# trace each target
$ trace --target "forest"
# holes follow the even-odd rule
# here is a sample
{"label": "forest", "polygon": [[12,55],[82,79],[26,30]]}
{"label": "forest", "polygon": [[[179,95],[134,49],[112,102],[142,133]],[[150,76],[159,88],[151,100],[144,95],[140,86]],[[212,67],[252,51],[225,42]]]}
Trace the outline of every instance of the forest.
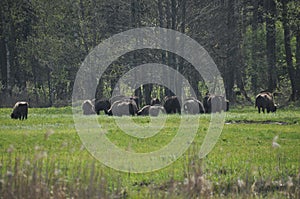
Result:
{"label": "forest", "polygon": [[[67,106],[71,104],[74,81],[79,67],[91,50],[104,40],[118,33],[135,28],[144,27],[161,27],[178,31],[192,38],[205,48],[216,64],[223,78],[227,98],[232,105],[239,104],[253,105],[256,94],[263,90],[274,93],[275,99],[283,106],[300,101],[300,0],[294,0],[194,0],[64,0],[0,0],[0,107],[11,107],[16,101],[21,100],[29,101],[31,107]],[[170,52],[161,50],[142,49],[127,54],[114,61],[106,71],[99,81],[95,98],[110,98],[114,87],[121,76],[131,69],[143,63],[163,63],[175,69],[188,79],[198,98],[202,99],[207,90],[202,78],[184,59]],[[158,85],[142,85],[132,94],[143,98],[143,103],[147,103],[151,97],[168,95],[169,90]]]}

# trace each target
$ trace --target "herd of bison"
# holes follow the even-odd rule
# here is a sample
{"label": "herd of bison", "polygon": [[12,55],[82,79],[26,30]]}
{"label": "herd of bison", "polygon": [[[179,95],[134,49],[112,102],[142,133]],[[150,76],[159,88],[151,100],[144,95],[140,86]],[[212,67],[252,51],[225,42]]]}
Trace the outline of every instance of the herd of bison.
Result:
{"label": "herd of bison", "polygon": [[[157,116],[161,113],[172,114],[181,114],[181,110],[182,111],[187,114],[194,114],[213,113],[225,111],[229,111],[229,103],[224,96],[215,95],[211,94],[207,94],[204,98],[202,102],[193,97],[185,99],[183,103],[181,103],[179,98],[175,96],[166,96],[164,99],[160,100],[157,98],[152,98],[151,103],[140,108],[139,105],[139,99],[136,97],[116,96],[109,99],[101,99],[85,100],[82,104],[82,110],[84,115],[98,114],[99,116],[100,111],[104,111],[108,115],[120,116],[127,115]],[[267,113],[276,111],[276,107],[272,93],[268,92],[260,92],[256,97],[255,105],[258,109],[258,113],[267,111]],[[16,103],[11,114],[11,119],[18,119],[22,120],[27,119],[29,103],[21,101]]]}

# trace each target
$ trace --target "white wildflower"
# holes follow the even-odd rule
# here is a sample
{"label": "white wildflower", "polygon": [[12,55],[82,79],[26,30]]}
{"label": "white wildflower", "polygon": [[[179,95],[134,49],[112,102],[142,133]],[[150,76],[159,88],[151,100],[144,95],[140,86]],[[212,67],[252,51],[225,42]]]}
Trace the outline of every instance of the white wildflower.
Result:
{"label": "white wildflower", "polygon": [[11,144],[7,150],[8,153],[12,153],[14,150],[14,146],[12,145]]}
{"label": "white wildflower", "polygon": [[183,183],[184,185],[188,185],[189,181],[188,178],[185,178]]}
{"label": "white wildflower", "polygon": [[46,141],[49,137],[49,136],[53,134],[55,132],[53,130],[49,130],[45,133],[44,137]]}
{"label": "white wildflower", "polygon": [[293,181],[292,177],[288,176],[288,180],[287,183],[286,183],[288,188],[292,187],[293,185]]}
{"label": "white wildflower", "polygon": [[275,148],[280,148],[281,146],[277,143],[278,135],[274,137],[272,143],[272,147]]}
{"label": "white wildflower", "polygon": [[12,177],[13,176],[13,172],[9,171],[8,170],[6,174],[7,176],[8,177]]}
{"label": "white wildflower", "polygon": [[237,183],[239,188],[243,188],[245,185],[244,181],[240,179],[238,179]]}

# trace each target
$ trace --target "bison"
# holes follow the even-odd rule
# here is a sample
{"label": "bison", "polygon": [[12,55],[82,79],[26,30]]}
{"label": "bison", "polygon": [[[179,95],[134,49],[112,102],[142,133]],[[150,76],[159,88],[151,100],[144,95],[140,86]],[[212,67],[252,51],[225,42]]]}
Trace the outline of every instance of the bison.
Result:
{"label": "bison", "polygon": [[97,115],[101,114],[100,113],[100,111],[104,111],[106,115],[107,113],[108,115],[108,110],[109,110],[111,106],[111,102],[110,104],[109,100],[103,99],[99,100],[95,100],[94,108]]}
{"label": "bison", "polygon": [[208,94],[204,97],[203,102],[204,108],[206,113],[214,113],[218,112],[227,111],[229,110],[229,102],[224,96],[218,95]]}
{"label": "bison", "polygon": [[161,113],[165,113],[165,110],[163,106],[156,104],[157,105],[150,106],[149,113],[150,116],[157,116]]}
{"label": "bison", "polygon": [[160,100],[157,98],[153,98],[151,101],[150,105],[152,106],[158,104],[160,104]]}
{"label": "bison", "polygon": [[95,114],[95,110],[93,102],[90,100],[85,100],[82,104],[82,108],[84,116],[85,115],[90,115]]}
{"label": "bison", "polygon": [[11,118],[13,119],[17,119],[22,120],[27,119],[28,115],[28,109],[29,105],[28,102],[26,102],[20,101],[22,102],[18,102],[14,105],[13,110],[13,112],[11,114]]}
{"label": "bison", "polygon": [[134,100],[136,104],[136,105],[139,109],[139,98],[135,96],[129,96],[119,95],[115,95],[117,96],[113,96],[112,99],[111,97],[109,101],[111,105],[115,102],[117,101],[124,100]]}
{"label": "bison", "polygon": [[262,112],[265,113],[265,108],[267,111],[267,113],[272,112],[276,112],[277,108],[274,102],[273,95],[271,93],[267,92],[262,92],[256,96],[255,107],[259,108],[258,109],[258,113],[260,113],[262,108]]}
{"label": "bison", "polygon": [[120,100],[116,101],[112,104],[110,109],[108,111],[108,115],[121,116],[126,115],[130,115],[135,116],[133,115],[137,114],[138,109],[135,101],[134,100],[130,100],[124,99],[125,100]]}
{"label": "bison", "polygon": [[164,104],[163,106],[167,114],[170,114],[177,113],[181,114],[181,106],[178,98],[176,97],[178,96],[166,96],[164,99]]}
{"label": "bison", "polygon": [[185,113],[190,114],[194,114],[205,113],[205,110],[202,103],[198,100],[194,98],[188,98],[190,99],[186,99],[183,105],[183,109]]}
{"label": "bison", "polygon": [[149,112],[151,105],[146,105],[138,111],[137,115],[145,116],[149,115]]}
{"label": "bison", "polygon": [[152,106],[150,105],[146,105],[141,109],[138,111],[137,115],[148,116],[148,115],[153,116],[158,116],[160,112],[165,113],[164,107],[157,104]]}

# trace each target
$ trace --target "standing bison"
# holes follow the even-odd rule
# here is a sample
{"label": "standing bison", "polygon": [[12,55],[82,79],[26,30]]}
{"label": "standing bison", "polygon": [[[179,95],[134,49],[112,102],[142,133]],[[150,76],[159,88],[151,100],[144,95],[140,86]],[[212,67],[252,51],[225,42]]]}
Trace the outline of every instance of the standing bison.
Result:
{"label": "standing bison", "polygon": [[11,118],[13,119],[17,119],[22,120],[27,119],[28,113],[28,106],[29,106],[28,102],[18,102],[14,105],[13,110],[13,112],[11,114]]}
{"label": "standing bison", "polygon": [[115,102],[117,101],[124,100],[134,100],[136,104],[136,105],[139,109],[139,98],[135,96],[127,96],[121,95],[117,95],[112,97],[111,97],[109,101],[111,105]]}
{"label": "standing bison", "polygon": [[214,113],[218,112],[227,111],[229,110],[229,103],[224,96],[218,95],[208,94],[204,97],[203,102],[204,108],[206,113]]}
{"label": "standing bison", "polygon": [[108,111],[108,115],[121,116],[126,115],[130,115],[135,116],[133,115],[137,114],[138,109],[135,101],[134,100],[122,99],[124,100],[119,100],[114,102],[111,106],[111,107]]}
{"label": "standing bison", "polygon": [[272,112],[276,112],[277,108],[274,102],[274,100],[272,94],[268,92],[262,92],[256,96],[255,107],[259,108],[258,109],[258,113],[260,113],[262,108],[262,112],[265,113],[265,108],[267,111],[267,113]]}
{"label": "standing bison", "polygon": [[161,113],[166,113],[164,107],[160,105],[156,104],[156,105],[151,106],[149,110],[149,115],[152,116],[157,116]]}
{"label": "standing bison", "polygon": [[190,99],[186,99],[183,105],[183,109],[185,113],[190,114],[194,114],[205,113],[205,110],[202,103],[198,100],[194,98],[188,98]]}
{"label": "standing bison", "polygon": [[140,109],[137,114],[138,115],[145,116],[149,115],[149,112],[151,105],[146,105]]}
{"label": "standing bison", "polygon": [[153,98],[151,101],[150,105],[152,106],[155,105],[160,104],[160,100],[157,98]]}
{"label": "standing bison", "polygon": [[103,99],[101,100],[95,100],[95,104],[94,105],[96,114],[99,115],[100,113],[100,111],[104,111],[106,115],[107,113],[108,115],[108,110],[109,110],[111,106],[111,102],[110,104],[109,100]]}
{"label": "standing bison", "polygon": [[157,116],[161,113],[165,113],[165,110],[163,106],[157,104],[152,106],[150,105],[146,105],[141,109],[138,111],[137,115],[146,116],[150,115],[151,116]]}
{"label": "standing bison", "polygon": [[90,100],[85,100],[82,104],[82,110],[84,115],[90,115],[95,114],[95,110],[93,102]]}
{"label": "standing bison", "polygon": [[177,113],[181,114],[181,106],[178,98],[176,97],[178,96],[166,96],[164,99],[164,105],[163,105],[165,110],[167,114],[173,114]]}

